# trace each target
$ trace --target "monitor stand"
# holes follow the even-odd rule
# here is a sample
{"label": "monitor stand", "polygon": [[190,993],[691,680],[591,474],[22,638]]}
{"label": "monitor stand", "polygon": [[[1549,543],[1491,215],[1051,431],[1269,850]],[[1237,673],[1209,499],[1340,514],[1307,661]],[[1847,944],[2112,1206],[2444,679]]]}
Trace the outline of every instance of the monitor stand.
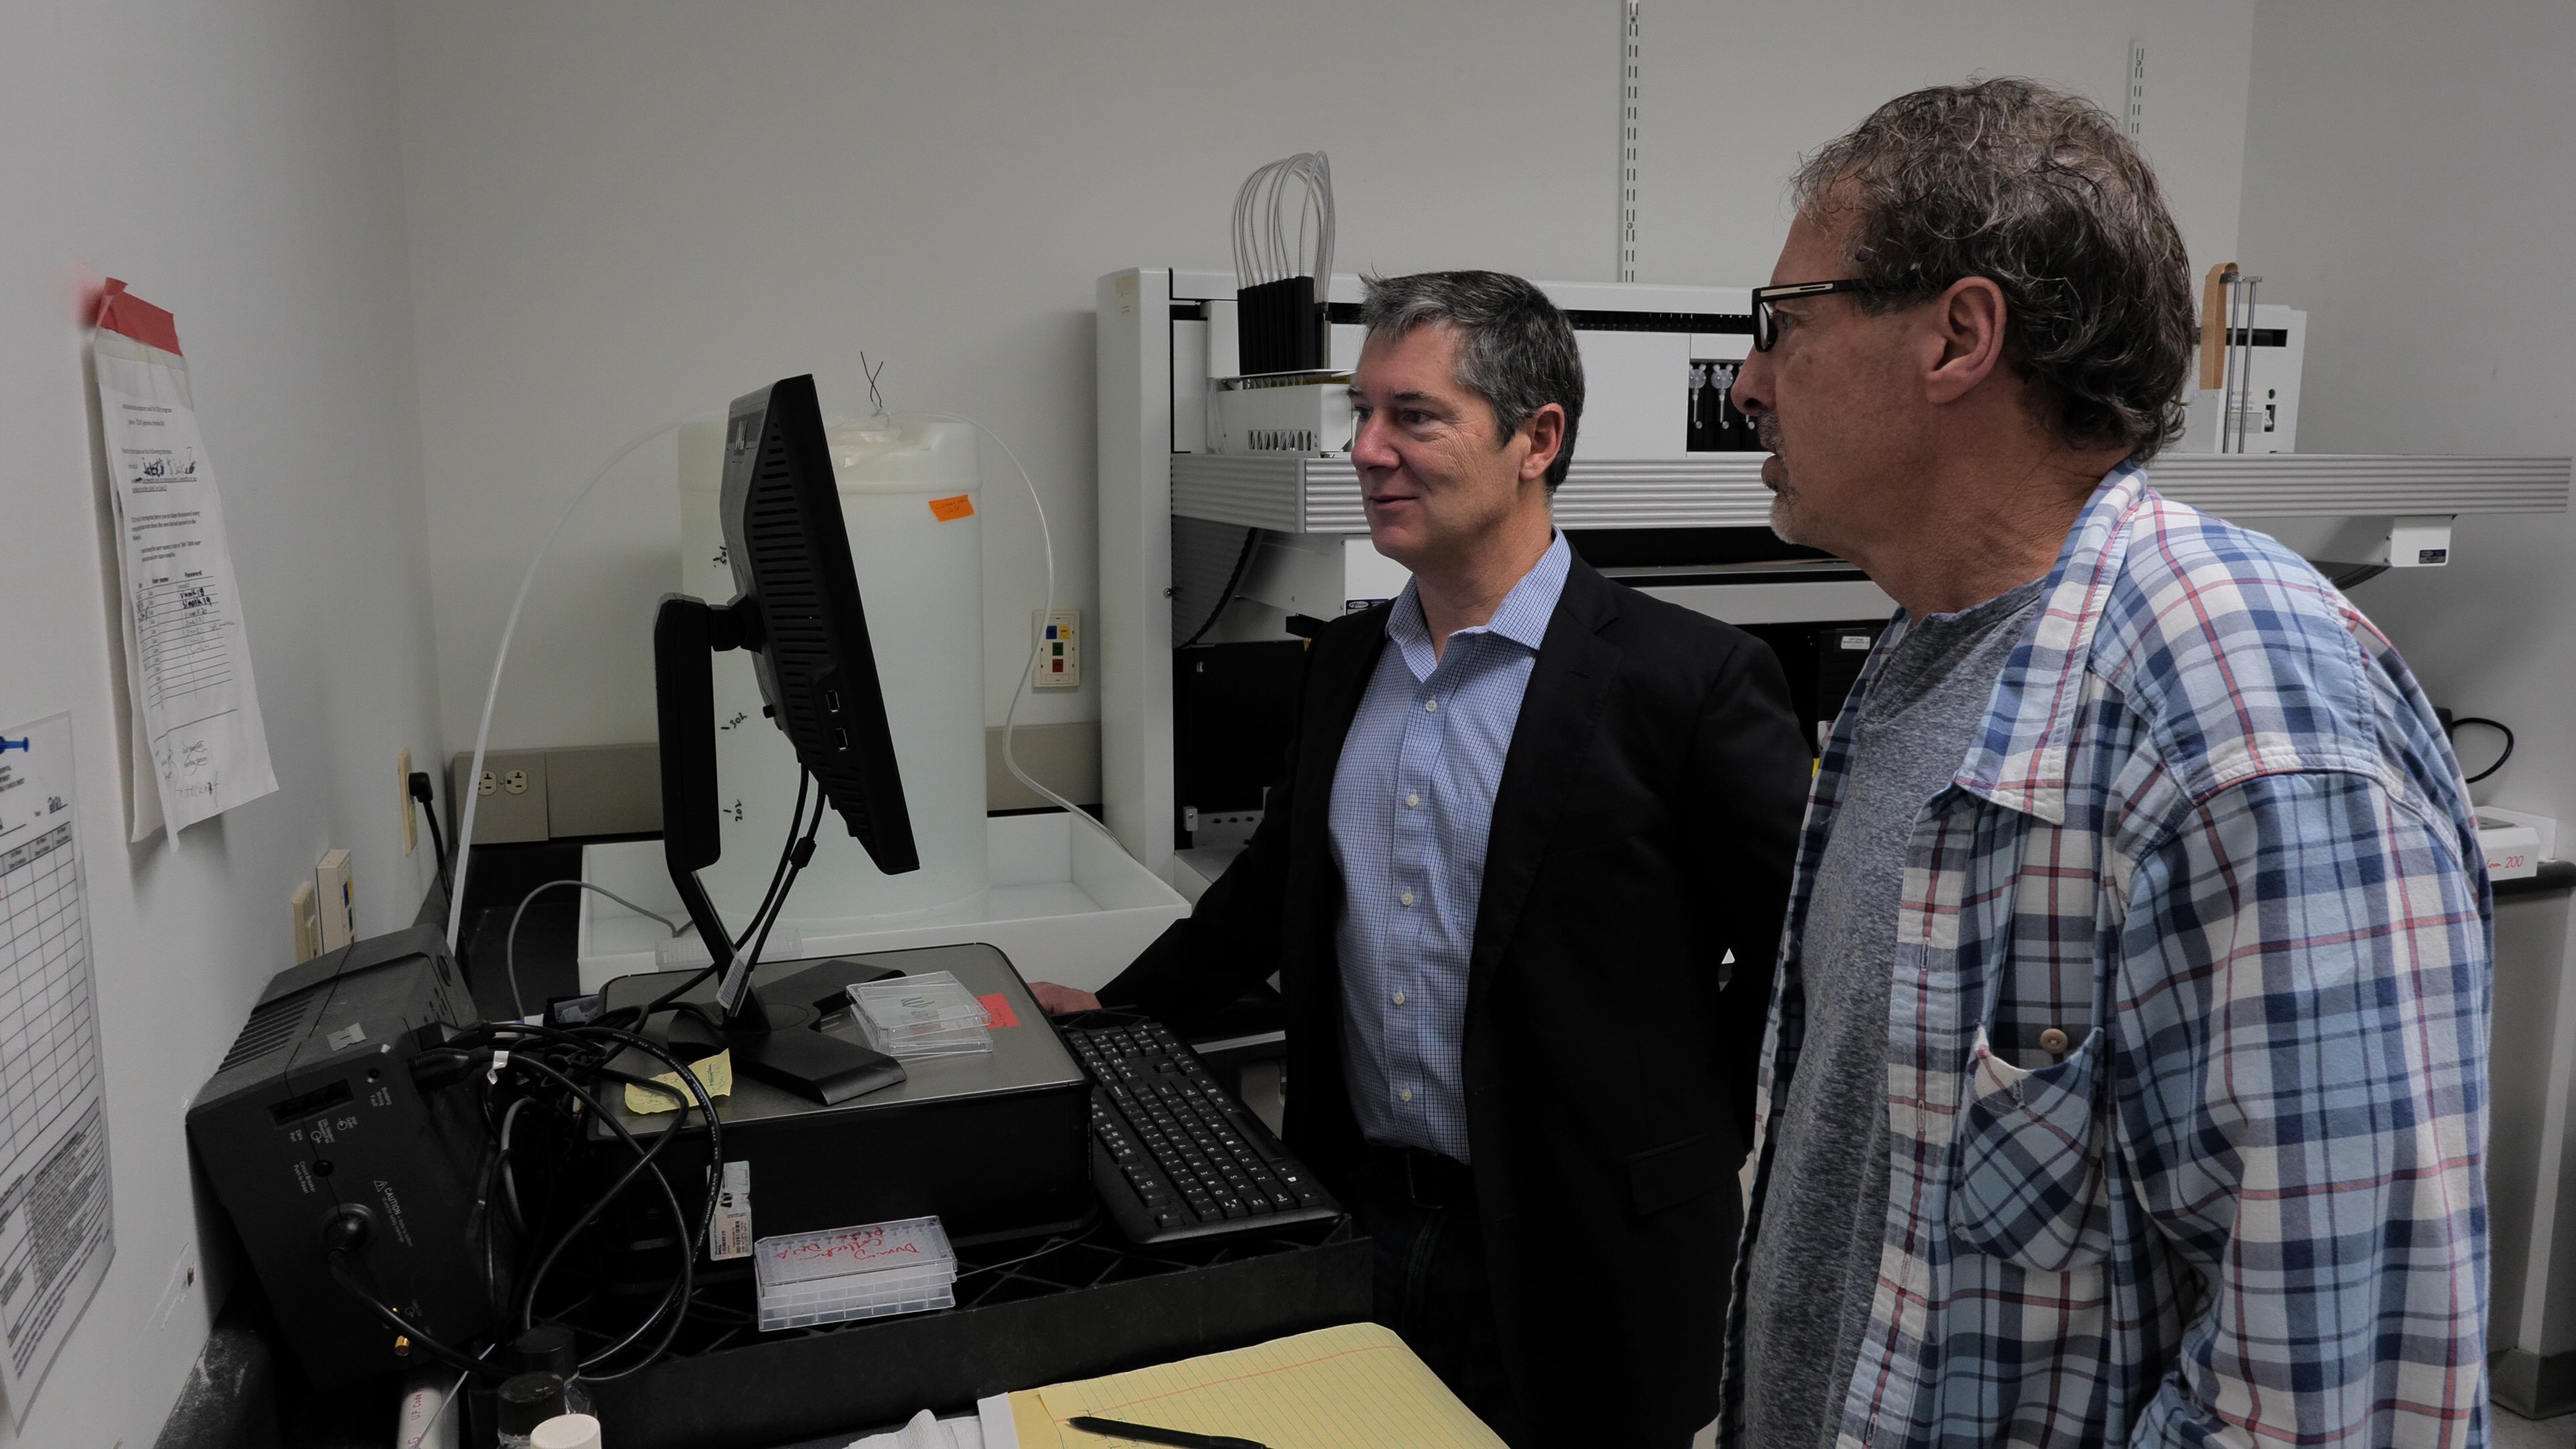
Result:
{"label": "monitor stand", "polygon": [[729,934],[696,874],[720,858],[713,714],[712,653],[743,646],[757,626],[757,611],[742,605],[718,609],[690,596],[665,595],[657,614],[654,640],[666,863],[675,887],[721,975],[718,1002],[725,1019],[712,1030],[693,1014],[683,1015],[671,1028],[673,1043],[706,1050],[725,1049],[743,1073],[826,1106],[905,1079],[903,1069],[894,1059],[819,1029],[826,1009],[797,1000],[798,976],[754,990],[749,966],[737,961]]}
{"label": "monitor stand", "polygon": [[[906,1080],[905,1070],[897,1060],[827,1031],[823,1024],[834,1008],[797,1001],[805,987],[819,987],[808,970],[745,995],[739,1007],[713,1029],[696,1014],[683,1014],[672,1022],[667,1036],[672,1047],[694,1051],[728,1050],[736,1070],[822,1105],[833,1105]],[[846,1002],[842,984],[835,984],[831,998]],[[835,983],[846,983],[845,969]]]}

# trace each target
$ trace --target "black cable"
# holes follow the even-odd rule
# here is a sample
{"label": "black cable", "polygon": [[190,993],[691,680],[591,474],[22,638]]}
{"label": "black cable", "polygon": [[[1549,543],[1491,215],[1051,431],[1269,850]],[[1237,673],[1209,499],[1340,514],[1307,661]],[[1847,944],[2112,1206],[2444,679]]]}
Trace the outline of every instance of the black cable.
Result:
{"label": "black cable", "polygon": [[1233,599],[1256,549],[1260,534],[1259,529],[1247,529],[1245,539],[1236,561],[1215,605],[1200,626],[1178,648],[1186,649],[1193,646],[1211,630]]}
{"label": "black cable", "polygon": [[[817,794],[813,817],[800,838],[791,839],[782,857],[780,873],[773,880],[773,889],[741,938],[731,943],[735,954],[741,954],[745,942],[757,941],[752,945],[751,965],[757,965],[758,952],[765,947],[770,928],[783,911],[787,895],[800,872],[811,859],[815,839],[830,807],[827,795]],[[724,969],[730,963],[713,961],[644,1007],[636,1023],[639,1027],[653,1016],[671,1007],[678,999]]]}
{"label": "black cable", "polygon": [[[604,1362],[631,1345],[669,1312],[669,1327],[651,1353],[623,1370],[585,1375],[599,1381],[622,1377],[655,1362],[667,1350],[687,1315],[695,1257],[710,1239],[717,1198],[711,1186],[696,1230],[679,1234],[685,1263],[658,1305],[617,1342],[583,1360],[583,1368]],[[602,1036],[660,1059],[687,1088],[708,1127],[710,1184],[720,1177],[724,1159],[721,1121],[702,1082],[661,1044],[617,1028],[591,1024],[569,1030],[514,1023],[494,1023],[491,1028],[517,1037],[533,1037],[562,1045],[587,1047],[589,1037]],[[532,1327],[537,1286],[565,1245],[594,1219],[685,1125],[688,1101],[675,1087],[599,1065],[592,1068],[601,1076],[681,1098],[680,1116],[657,1137],[653,1147],[560,1235],[529,1281],[522,1322]],[[636,1141],[617,1120],[600,1111],[597,1102],[539,1058],[514,1056],[514,1061],[525,1060],[575,1093],[634,1149]],[[684,1221],[667,1178],[656,1165],[652,1171],[662,1190],[676,1230]]]}
{"label": "black cable", "polygon": [[[562,1086],[603,1122],[637,1155],[637,1160],[561,1233],[530,1276],[522,1301],[521,1330],[535,1327],[535,1303],[544,1279],[565,1250],[633,1180],[648,1171],[661,1190],[675,1228],[685,1220],[667,1178],[654,1160],[685,1123],[686,1107],[672,1126],[658,1135],[652,1148],[645,1148],[614,1115],[610,1114],[591,1094],[537,1055],[513,1055],[510,1066],[528,1066]],[[697,1248],[685,1234],[674,1233],[683,1258],[676,1299],[684,1305],[693,1279]],[[582,1361],[584,1369],[622,1349],[665,1315],[674,1295],[667,1295],[630,1335],[606,1353]],[[663,1339],[646,1361],[659,1357],[672,1341],[685,1314],[673,1314]]]}
{"label": "black cable", "polygon": [[[664,1357],[687,1320],[697,1291],[694,1261],[710,1240],[718,1196],[711,1188],[723,1160],[722,1122],[704,1085],[665,1045],[606,1021],[565,1028],[519,1022],[484,1022],[439,1050],[465,1057],[480,1047],[513,1044],[511,1063],[549,1080],[611,1129],[634,1155],[634,1161],[564,1226],[526,1274],[520,1313],[522,1326],[534,1326],[541,1287],[572,1240],[593,1226],[611,1203],[649,1172],[675,1229],[682,1262],[657,1303],[618,1339],[581,1360],[584,1377],[600,1382],[637,1372]],[[707,1123],[711,1184],[697,1222],[686,1226],[678,1196],[657,1158],[685,1127],[693,1104]],[[647,1148],[576,1076],[593,1082],[614,1081],[676,1097],[679,1113]],[[811,845],[829,808],[818,798],[810,822],[784,853],[753,949],[755,962],[798,874],[811,857]],[[479,1211],[490,1212],[491,1185],[498,1184],[503,1201],[524,1235],[530,1228],[517,1192],[516,1141],[487,1161]],[[619,1047],[631,1048],[663,1063],[687,1090],[613,1069],[608,1063]],[[546,1104],[538,1097],[522,1097],[495,1121],[488,1101],[484,1119],[498,1142],[529,1103]],[[658,1325],[664,1330],[649,1350],[624,1368],[595,1373],[595,1367],[625,1353]],[[418,1340],[391,1310],[367,1297],[370,1312]],[[472,1363],[450,1348],[455,1367]]]}
{"label": "black cable", "polygon": [[423,808],[424,816],[433,840],[434,862],[443,891],[452,894],[453,888],[447,849],[438,819],[431,778],[428,772],[414,771],[407,777],[407,788],[411,799]]}
{"label": "black cable", "polygon": [[[491,1024],[502,1032],[579,1046],[590,1036],[604,1036],[621,1045],[631,1047],[659,1060],[688,1088],[708,1128],[710,1173],[720,1174],[724,1163],[722,1122],[701,1080],[665,1046],[643,1036],[612,1026],[592,1023],[570,1030],[519,1023]],[[696,1236],[696,1244],[702,1247],[710,1234],[715,1205],[714,1195],[710,1194]],[[626,1080],[636,1080],[599,1065],[593,1069]],[[685,1106],[673,1130],[686,1123]],[[659,1083],[649,1084],[656,1090],[670,1090]]]}
{"label": "black cable", "polygon": [[773,882],[773,894],[764,900],[762,911],[756,915],[755,921],[734,944],[738,953],[746,940],[752,942],[753,960],[756,965],[757,954],[783,910],[794,883],[814,854],[814,841],[828,813],[828,797],[817,791],[814,811],[801,836],[791,841],[782,859],[782,869]]}
{"label": "black cable", "polygon": [[358,1281],[349,1263],[351,1252],[347,1248],[333,1247],[326,1251],[327,1269],[333,1280],[354,1299],[415,1346],[446,1365],[470,1373],[480,1373],[506,1377],[504,1366],[485,1363],[439,1341],[402,1317],[399,1311],[382,1302],[373,1291]]}
{"label": "black cable", "polygon": [[[756,969],[776,921],[783,912],[787,891],[782,891],[777,907],[761,925],[748,954],[744,959],[742,991],[746,994],[751,990],[750,977]],[[785,883],[787,890],[791,890],[805,863],[811,857],[809,852],[792,861]],[[720,986],[719,997],[723,994]]]}
{"label": "black cable", "polygon": [[645,908],[602,886],[575,878],[560,878],[540,883],[524,896],[515,910],[505,934],[505,969],[513,1012],[522,1019],[527,1015],[515,968],[515,940],[525,913],[536,897],[551,889],[570,887],[600,895],[667,928],[674,940],[688,929],[686,918],[677,921]]}
{"label": "black cable", "polygon": [[[737,952],[751,934],[758,921],[773,908],[789,869],[789,863],[804,822],[805,809],[813,779],[809,772],[800,769],[798,793],[791,813],[790,826],[771,880],[743,935],[731,943]],[[819,828],[820,814],[819,808],[815,825]],[[812,832],[805,831],[809,838]]]}
{"label": "black cable", "polygon": [[2511,759],[2516,747],[2516,736],[2509,727],[2494,719],[2474,716],[2457,716],[2448,722],[2446,733],[2451,736],[2456,749],[2456,731],[2463,726],[2481,726],[2495,730],[2504,737],[2504,749],[2485,769],[2466,777],[2464,783],[2475,784],[2493,775]]}
{"label": "black cable", "polygon": [[493,1258],[492,1200],[501,1154],[497,1148],[486,1156],[478,1181],[475,1200],[468,1217],[468,1239],[479,1239],[482,1262],[484,1308],[488,1316],[497,1321],[506,1315],[506,1303],[501,1301],[497,1268]]}

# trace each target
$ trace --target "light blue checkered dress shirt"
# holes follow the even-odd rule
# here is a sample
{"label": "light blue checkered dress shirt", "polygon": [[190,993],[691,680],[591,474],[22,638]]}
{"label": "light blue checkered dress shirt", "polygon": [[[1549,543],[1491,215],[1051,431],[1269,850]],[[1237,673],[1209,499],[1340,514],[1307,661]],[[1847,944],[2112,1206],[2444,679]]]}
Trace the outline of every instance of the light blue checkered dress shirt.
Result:
{"label": "light blue checkered dress shirt", "polygon": [[1357,1121],[1370,1142],[1434,1150],[1462,1162],[1470,1160],[1462,1080],[1462,1042],[1469,964],[1494,802],[1533,666],[1571,565],[1570,548],[1561,533],[1483,626],[1456,631],[1436,658],[1415,584],[1409,581],[1387,617],[1387,643],[1342,747],[1330,804],[1330,844],[1346,890],[1337,941],[1344,1004],[1346,1079]]}

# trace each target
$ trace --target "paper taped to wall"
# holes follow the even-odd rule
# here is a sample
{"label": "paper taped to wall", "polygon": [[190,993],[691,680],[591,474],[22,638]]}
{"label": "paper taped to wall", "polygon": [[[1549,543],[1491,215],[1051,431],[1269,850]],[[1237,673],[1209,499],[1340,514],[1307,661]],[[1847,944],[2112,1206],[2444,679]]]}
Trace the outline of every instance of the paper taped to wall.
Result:
{"label": "paper taped to wall", "polygon": [[102,1071],[80,859],[74,823],[72,733],[68,714],[0,733],[0,1390],[20,1426],[50,1366],[107,1270],[113,1254],[113,1219]]}
{"label": "paper taped to wall", "polygon": [[94,344],[97,395],[115,515],[132,775],[130,840],[141,841],[166,824],[174,846],[183,827],[276,790],[217,483],[201,436],[172,315],[137,299],[111,278]]}

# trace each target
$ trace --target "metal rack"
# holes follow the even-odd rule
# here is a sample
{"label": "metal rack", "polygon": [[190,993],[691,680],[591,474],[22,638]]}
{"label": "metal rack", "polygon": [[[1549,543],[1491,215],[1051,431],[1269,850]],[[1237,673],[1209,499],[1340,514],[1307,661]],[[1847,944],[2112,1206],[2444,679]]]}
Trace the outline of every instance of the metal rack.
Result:
{"label": "metal rack", "polygon": [[1371,1247],[1344,1219],[1314,1231],[1213,1239],[1149,1249],[1127,1243],[1104,1221],[1085,1231],[1043,1241],[960,1247],[955,1308],[764,1334],[751,1330],[757,1319],[747,1270],[700,1289],[675,1354],[641,1372],[593,1386],[600,1413],[622,1449],[755,1449],[869,1425],[896,1423],[920,1408],[955,1409],[994,1393],[1113,1372],[1362,1319],[1369,1311]]}

